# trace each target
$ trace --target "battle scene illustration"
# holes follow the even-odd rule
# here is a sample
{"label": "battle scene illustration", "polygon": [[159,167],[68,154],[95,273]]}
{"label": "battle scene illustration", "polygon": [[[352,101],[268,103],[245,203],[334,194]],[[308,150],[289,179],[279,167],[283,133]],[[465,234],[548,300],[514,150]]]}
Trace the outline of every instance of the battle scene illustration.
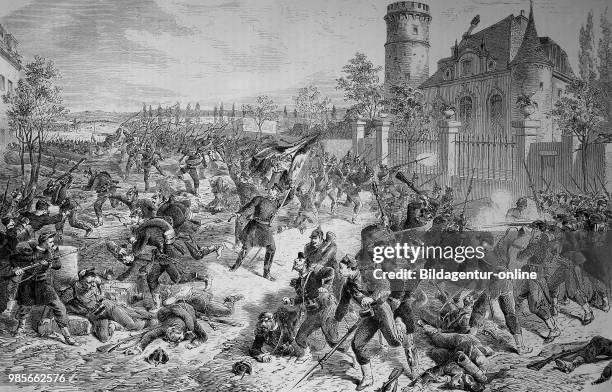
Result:
{"label": "battle scene illustration", "polygon": [[472,392],[603,391],[612,390],[612,316],[609,309],[612,284],[612,15],[606,0],[424,0],[420,1],[366,0],[2,0],[0,8],[0,391],[297,391],[468,391]]}

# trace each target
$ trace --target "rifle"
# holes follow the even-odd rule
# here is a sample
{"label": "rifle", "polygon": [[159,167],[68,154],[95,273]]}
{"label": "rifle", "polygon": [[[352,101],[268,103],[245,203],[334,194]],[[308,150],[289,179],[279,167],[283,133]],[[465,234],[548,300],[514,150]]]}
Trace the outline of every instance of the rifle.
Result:
{"label": "rifle", "polygon": [[[475,173],[475,168],[472,169],[472,174],[470,180],[463,205],[462,213],[461,213],[460,217],[465,217],[465,213],[468,201],[469,195],[471,194],[472,190],[473,181]],[[460,218],[463,219],[465,218]]]}
{"label": "rifle", "polygon": [[[43,265],[41,261],[40,261],[21,268],[18,268],[24,272],[20,275],[15,275],[10,278],[13,282],[17,283],[21,282],[22,275],[26,272],[35,268]],[[66,253],[53,256],[51,259],[52,260],[58,259],[65,256],[76,253],[80,250],[76,249],[74,250]],[[45,261],[49,261],[50,260],[44,259]]]}
{"label": "rifle", "polygon": [[417,159],[410,161],[406,163],[396,165],[390,168],[389,167],[389,172],[395,171],[396,170],[404,166],[410,165],[410,164],[419,162],[428,158],[429,157],[425,157],[423,158]]}
{"label": "rifle", "polygon": [[401,368],[394,368],[389,376],[388,380],[385,382],[383,384],[379,389],[376,390],[379,392],[388,392],[392,391],[393,392],[397,390],[397,385],[399,377],[402,375],[403,371]]}
{"label": "rifle", "polygon": [[322,369],[322,364],[328,359],[332,356],[332,355],[348,338],[357,328],[362,322],[365,318],[360,318],[360,320],[356,322],[353,326],[349,328],[347,332],[330,351],[329,351],[311,368],[289,389],[290,391],[296,388],[302,381],[308,377],[309,377],[320,365]]}
{"label": "rifle", "polygon": [[420,188],[421,188],[425,185],[438,178],[442,175],[440,174],[437,175],[429,179],[423,183],[418,186]]}
{"label": "rifle", "polygon": [[138,334],[133,335],[126,338],[122,339],[115,343],[111,343],[101,346],[97,347],[96,351],[104,353],[108,353],[114,350],[121,345],[137,338],[139,339],[143,337],[146,333],[150,332],[153,328],[150,328]]}
{"label": "rifle", "polygon": [[540,370],[548,364],[558,359],[564,358],[570,355],[577,353],[586,347],[586,345],[581,347],[573,349],[564,350],[557,354],[554,354],[545,359],[533,362],[527,365],[527,368],[533,370]]}
{"label": "rifle", "polygon": [[76,164],[63,174],[56,179],[55,180],[54,182],[57,182],[61,180],[65,177],[72,173],[73,171],[77,169],[80,164],[86,160],[86,158],[81,158]]}
{"label": "rifle", "polygon": [[395,176],[395,178],[406,184],[410,189],[418,195],[420,195],[420,196],[424,194],[423,191],[422,191],[415,187],[414,183],[406,178],[406,177],[402,172],[398,172]]}
{"label": "rifle", "polygon": [[539,202],[535,188],[533,184],[532,178],[530,173],[524,160],[523,163],[528,178],[529,184],[530,189],[531,189],[538,212],[540,215],[542,212],[541,207]]}

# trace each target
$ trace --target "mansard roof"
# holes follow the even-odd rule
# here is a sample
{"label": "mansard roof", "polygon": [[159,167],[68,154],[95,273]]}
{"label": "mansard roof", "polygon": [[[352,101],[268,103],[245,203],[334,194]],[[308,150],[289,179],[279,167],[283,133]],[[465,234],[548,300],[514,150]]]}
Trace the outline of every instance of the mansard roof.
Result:
{"label": "mansard roof", "polygon": [[[465,35],[457,47],[453,46],[453,56],[442,59],[438,61],[439,66],[435,73],[419,87],[426,88],[436,86],[444,82],[444,72],[447,65],[456,63],[461,55],[467,50],[472,50],[480,56],[484,56],[496,60],[496,69],[500,70],[507,69],[511,66],[522,63],[540,63],[552,65],[543,48],[545,43],[543,38],[538,37],[535,25],[533,10],[531,5],[528,21],[522,40],[517,42],[513,39],[512,34],[517,35],[516,24],[526,19],[524,15],[518,16],[510,15],[496,23],[471,35]],[[569,76],[574,75],[569,65],[558,71]],[[513,51],[513,40],[515,45],[519,46],[515,56],[511,58]]]}

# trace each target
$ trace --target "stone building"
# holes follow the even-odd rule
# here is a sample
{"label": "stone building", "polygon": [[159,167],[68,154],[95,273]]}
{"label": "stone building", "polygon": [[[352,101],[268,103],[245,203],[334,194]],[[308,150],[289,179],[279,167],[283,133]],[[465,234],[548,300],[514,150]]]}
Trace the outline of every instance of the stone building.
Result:
{"label": "stone building", "polygon": [[415,88],[428,79],[429,75],[429,29],[431,18],[428,5],[418,2],[400,1],[388,5],[386,14],[384,18],[387,28],[387,37],[385,45],[385,81],[386,91],[393,85],[407,84]]}
{"label": "stone building", "polygon": [[419,87],[425,91],[427,101],[433,104],[450,104],[456,107],[457,119],[462,123],[462,134],[471,135],[509,137],[513,134],[511,121],[525,119],[516,104],[517,98],[524,93],[537,102],[537,110],[529,118],[541,122],[536,141],[559,141],[561,136],[549,113],[569,82],[574,76],[565,51],[550,38],[538,36],[532,6],[528,18],[522,10],[518,16],[511,15],[488,27],[474,33],[480,18],[474,18],[468,30],[451,48],[451,56],[438,60],[438,69]]}
{"label": "stone building", "polygon": [[[4,95],[11,92],[15,89],[20,78],[20,73],[22,68],[19,55],[17,51],[18,41],[0,25],[0,95]],[[10,135],[8,129],[8,124],[6,112],[8,107],[0,98],[0,150],[3,150],[6,145],[10,142]]]}

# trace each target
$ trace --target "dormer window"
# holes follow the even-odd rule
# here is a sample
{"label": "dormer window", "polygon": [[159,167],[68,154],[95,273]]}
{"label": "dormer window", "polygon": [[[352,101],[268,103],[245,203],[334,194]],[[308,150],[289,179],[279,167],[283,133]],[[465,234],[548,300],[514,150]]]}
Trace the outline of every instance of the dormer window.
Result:
{"label": "dormer window", "polygon": [[447,68],[444,72],[444,80],[451,80],[452,78],[452,72],[450,68]]}
{"label": "dormer window", "polygon": [[494,71],[496,66],[496,61],[494,60],[489,60],[487,67],[488,71]]}
{"label": "dormer window", "polygon": [[464,76],[468,76],[472,75],[473,71],[473,63],[471,59],[466,59],[461,62],[461,75]]}

